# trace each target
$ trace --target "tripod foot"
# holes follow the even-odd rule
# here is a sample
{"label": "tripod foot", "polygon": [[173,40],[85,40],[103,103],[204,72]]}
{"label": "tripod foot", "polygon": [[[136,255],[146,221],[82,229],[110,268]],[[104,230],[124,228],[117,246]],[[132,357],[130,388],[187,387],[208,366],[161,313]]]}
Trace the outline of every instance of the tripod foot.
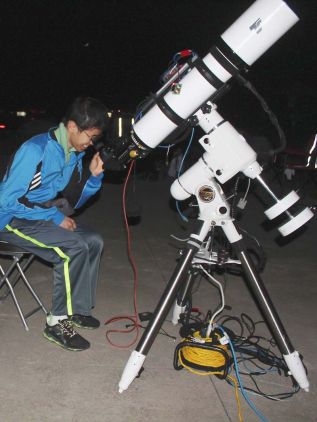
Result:
{"label": "tripod foot", "polygon": [[176,300],[173,311],[172,320],[173,325],[177,325],[180,317],[180,314],[185,312],[186,306],[181,306],[177,304],[177,302]]}
{"label": "tripod foot", "polygon": [[131,354],[129,359],[125,367],[119,383],[119,393],[121,393],[126,390],[127,390],[129,386],[132,382],[138,375],[143,365],[146,356],[135,350],[131,353]]}
{"label": "tripod foot", "polygon": [[285,361],[289,369],[290,373],[294,378],[297,382],[299,386],[307,392],[309,392],[309,383],[304,366],[298,352],[296,351],[295,351],[290,354],[286,355],[283,355]]}

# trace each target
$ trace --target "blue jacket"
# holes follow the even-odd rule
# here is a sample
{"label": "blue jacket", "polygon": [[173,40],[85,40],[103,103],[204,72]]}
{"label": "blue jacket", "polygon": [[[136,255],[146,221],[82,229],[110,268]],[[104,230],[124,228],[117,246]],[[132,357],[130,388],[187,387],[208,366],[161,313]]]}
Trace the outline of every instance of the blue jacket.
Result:
{"label": "blue jacket", "polygon": [[[52,220],[57,226],[61,223],[65,217],[63,213],[55,207],[44,208],[39,205],[28,206],[28,203],[43,203],[47,201],[55,199],[60,192],[67,186],[75,169],[82,175],[82,159],[86,152],[71,152],[69,161],[65,164],[65,156],[63,148],[53,137],[53,131],[35,136],[23,143],[15,154],[13,161],[3,180],[0,184],[0,230],[4,228],[6,224],[10,222],[13,217],[34,220]],[[74,204],[74,208],[78,208],[84,204],[88,199],[100,189],[103,177],[103,172],[98,176],[94,176],[90,174],[83,186],[76,204]],[[40,171],[36,175],[39,163],[41,163]],[[27,200],[21,202],[21,197]]]}

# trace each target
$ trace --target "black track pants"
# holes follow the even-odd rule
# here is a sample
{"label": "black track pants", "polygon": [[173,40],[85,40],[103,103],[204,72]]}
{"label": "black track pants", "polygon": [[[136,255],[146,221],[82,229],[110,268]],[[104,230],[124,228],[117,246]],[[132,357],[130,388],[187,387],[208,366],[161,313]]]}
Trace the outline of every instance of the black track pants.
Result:
{"label": "black track pants", "polygon": [[100,235],[83,226],[79,226],[73,231],[67,230],[57,226],[52,221],[36,220],[13,219],[10,224],[0,231],[0,239],[22,248],[53,264],[54,270],[54,279],[52,305],[51,313],[55,316],[76,314],[91,315],[91,308],[95,306],[95,301],[100,259],[103,248],[103,241]]}

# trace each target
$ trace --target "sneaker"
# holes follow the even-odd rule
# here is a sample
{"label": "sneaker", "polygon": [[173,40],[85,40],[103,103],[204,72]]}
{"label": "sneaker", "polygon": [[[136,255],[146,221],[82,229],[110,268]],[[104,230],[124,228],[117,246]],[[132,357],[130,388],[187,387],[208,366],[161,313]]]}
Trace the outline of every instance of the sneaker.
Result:
{"label": "sneaker", "polygon": [[67,319],[59,321],[59,323],[53,326],[46,325],[43,333],[44,337],[66,349],[73,351],[80,351],[88,349],[90,347],[90,343],[77,333],[73,328],[72,322]]}
{"label": "sneaker", "polygon": [[69,317],[69,318],[73,325],[79,328],[94,329],[98,328],[100,325],[100,321],[95,318],[91,316],[87,316],[76,314],[73,315]]}

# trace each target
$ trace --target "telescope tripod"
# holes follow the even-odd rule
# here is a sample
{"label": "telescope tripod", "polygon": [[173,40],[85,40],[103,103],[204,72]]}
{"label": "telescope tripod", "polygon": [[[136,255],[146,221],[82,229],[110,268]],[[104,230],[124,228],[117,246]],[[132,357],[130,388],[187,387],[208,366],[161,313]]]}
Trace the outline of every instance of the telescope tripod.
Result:
{"label": "telescope tripod", "polygon": [[264,284],[259,275],[244,245],[243,237],[238,231],[230,214],[230,206],[226,200],[221,188],[214,178],[210,178],[208,185],[205,183],[198,186],[195,194],[197,199],[200,213],[194,231],[190,236],[180,258],[168,283],[138,344],[131,354],[123,372],[119,385],[119,392],[126,390],[142,368],[144,361],[171,307],[175,303],[173,314],[173,323],[177,323],[180,314],[184,309],[187,297],[192,286],[194,277],[191,271],[193,261],[201,249],[212,227],[217,226],[221,228],[236,254],[241,264],[247,284],[252,293],[256,303],[263,316],[266,323],[283,356],[290,373],[301,387],[308,392],[309,384],[304,367],[298,352],[294,349]]}

